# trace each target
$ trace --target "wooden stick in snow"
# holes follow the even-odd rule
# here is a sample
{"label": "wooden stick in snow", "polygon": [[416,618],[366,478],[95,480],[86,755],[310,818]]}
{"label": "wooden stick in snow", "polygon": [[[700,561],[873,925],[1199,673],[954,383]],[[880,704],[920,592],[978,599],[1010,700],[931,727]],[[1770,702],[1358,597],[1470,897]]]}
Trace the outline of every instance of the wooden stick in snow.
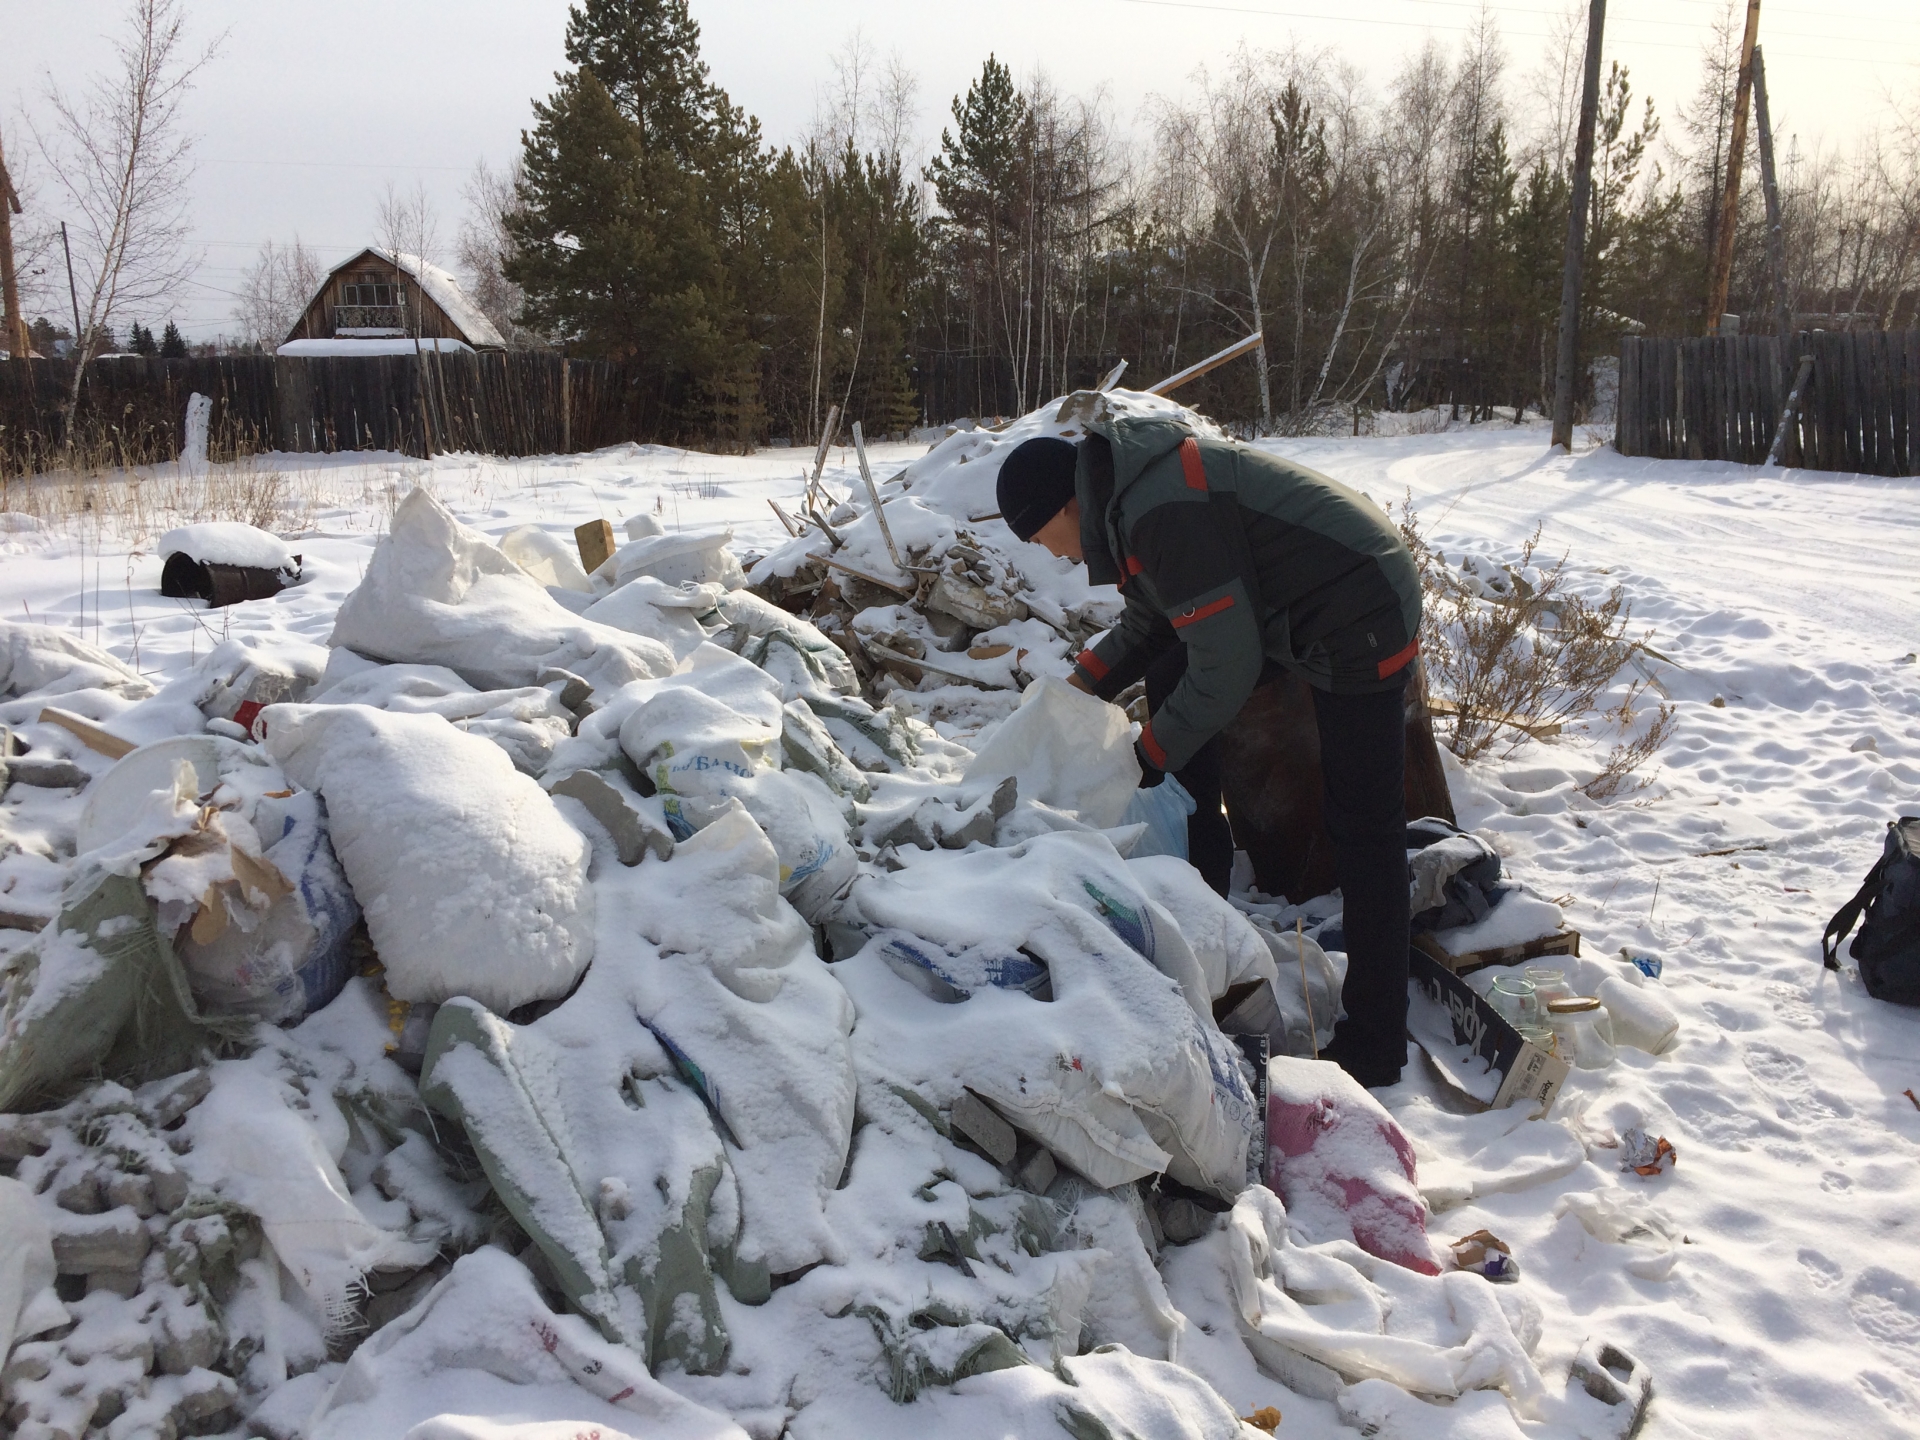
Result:
{"label": "wooden stick in snow", "polygon": [[1110,391],[1115,386],[1124,374],[1128,367],[1128,360],[1122,359],[1105,377],[1096,388],[1100,392]]}
{"label": "wooden stick in snow", "polygon": [[1257,331],[1245,338],[1148,388],[1147,394],[1166,395],[1176,388],[1242,355],[1251,352],[1263,342],[1263,331]]}
{"label": "wooden stick in snow", "polygon": [[890,531],[878,490],[872,475],[864,444],[861,423],[856,420],[852,426],[852,435],[860,472],[891,559],[897,568],[903,571],[907,569],[903,562]]}
{"label": "wooden stick in snow", "polygon": [[839,405],[835,404],[830,407],[817,447],[815,459],[810,478],[807,483],[804,505],[807,510],[812,511],[817,507],[817,490],[833,437],[837,432],[840,410]]}

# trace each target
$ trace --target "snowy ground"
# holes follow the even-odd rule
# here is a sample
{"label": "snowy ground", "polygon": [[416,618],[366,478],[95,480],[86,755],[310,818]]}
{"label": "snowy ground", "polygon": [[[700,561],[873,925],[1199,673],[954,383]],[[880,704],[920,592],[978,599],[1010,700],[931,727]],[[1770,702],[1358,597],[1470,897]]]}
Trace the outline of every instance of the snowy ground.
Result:
{"label": "snowy ground", "polygon": [[[1547,554],[1568,551],[1585,584],[1621,583],[1656,647],[1676,663],[1657,672],[1678,708],[1678,729],[1649,788],[1601,806],[1576,792],[1591,748],[1550,742],[1474,766],[1457,783],[1462,823],[1495,835],[1515,875],[1563,904],[1592,956],[1632,947],[1665,959],[1664,990],[1684,1019],[1680,1046],[1658,1059],[1628,1049],[1609,1071],[1576,1074],[1553,1112],[1593,1143],[1636,1122],[1671,1139],[1681,1156],[1673,1173],[1636,1186],[1687,1240],[1666,1279],[1641,1278],[1555,1205],[1561,1195],[1621,1185],[1603,1147],[1571,1175],[1437,1215],[1437,1239],[1488,1227],[1511,1243],[1548,1321],[1540,1364],[1551,1375],[1589,1334],[1616,1339],[1653,1367],[1657,1396],[1647,1434],[1726,1437],[1780,1434],[1910,1435],[1920,1406],[1920,1101],[1920,1015],[1868,1000],[1850,966],[1837,977],[1819,966],[1819,931],[1877,855],[1884,821],[1920,803],[1920,482],[1627,459],[1601,449],[1549,460],[1542,430],[1491,425],[1469,433],[1293,442],[1280,448],[1388,502],[1409,495],[1440,550],[1510,557],[1540,523]],[[286,494],[311,579],[275,600],[217,612],[160,598],[153,541],[177,516],[133,534],[89,515],[0,535],[0,615],[76,628],[156,678],[177,674],[225,634],[275,628],[322,642],[400,495],[423,482],[470,524],[495,535],[531,520],[566,538],[582,519],[653,513],[669,528],[730,521],[740,549],[770,549],[786,535],[766,502],[799,492],[799,451],[725,457],[653,448],[537,461],[287,456]],[[1294,1399],[1201,1330],[1187,1360],[1238,1406],[1281,1405],[1285,1434],[1341,1434],[1328,1405]],[[890,474],[924,447],[876,447],[876,469]],[[1430,1083],[1415,1075],[1389,1103],[1417,1110]],[[828,472],[843,487],[855,478],[849,462]],[[1177,1259],[1167,1269],[1176,1302],[1183,1292]]]}

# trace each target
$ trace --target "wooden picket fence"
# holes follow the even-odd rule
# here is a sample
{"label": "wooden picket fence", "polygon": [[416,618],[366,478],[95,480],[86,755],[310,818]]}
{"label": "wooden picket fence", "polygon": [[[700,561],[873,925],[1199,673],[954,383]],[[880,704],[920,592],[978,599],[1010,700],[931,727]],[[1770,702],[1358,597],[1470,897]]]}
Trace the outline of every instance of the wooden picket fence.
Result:
{"label": "wooden picket fence", "polygon": [[[416,456],[452,451],[513,455],[571,453],[645,437],[653,408],[649,396],[626,365],[539,353],[425,354],[417,356],[327,357],[232,356],[179,360],[116,356],[89,364],[76,421],[76,441],[95,460],[144,465],[175,458],[181,450],[188,397],[197,392],[213,399],[209,452],[214,459],[265,451],[390,450]],[[68,360],[0,360],[0,472],[28,473],[58,465],[65,442],[64,415],[74,369]]]}
{"label": "wooden picket fence", "polygon": [[1624,455],[1765,463],[1802,356],[1813,357],[1813,369],[1788,432],[1782,463],[1805,468],[1901,476],[1920,474],[1920,332],[1810,332],[1793,334],[1784,347],[1772,336],[1622,339],[1616,447]]}

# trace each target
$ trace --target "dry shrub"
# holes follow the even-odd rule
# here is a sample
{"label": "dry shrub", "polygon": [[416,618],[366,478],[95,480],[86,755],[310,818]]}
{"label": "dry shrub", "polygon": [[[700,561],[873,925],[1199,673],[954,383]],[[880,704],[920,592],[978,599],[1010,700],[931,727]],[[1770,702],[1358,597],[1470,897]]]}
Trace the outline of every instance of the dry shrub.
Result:
{"label": "dry shrub", "polygon": [[1673,733],[1674,707],[1662,700],[1642,729],[1638,705],[1652,681],[1636,678],[1617,705],[1602,711],[1599,703],[1652,633],[1629,637],[1631,608],[1619,585],[1594,602],[1570,589],[1565,554],[1548,567],[1535,564],[1541,533],[1538,528],[1525,544],[1517,563],[1485,577],[1456,573],[1420,534],[1409,498],[1400,515],[1400,527],[1420,570],[1424,593],[1423,654],[1440,734],[1451,752],[1467,763],[1490,753],[1504,759],[1531,738],[1549,739],[1570,725],[1598,723],[1621,733],[1599,773],[1580,788],[1594,800],[1616,796]]}

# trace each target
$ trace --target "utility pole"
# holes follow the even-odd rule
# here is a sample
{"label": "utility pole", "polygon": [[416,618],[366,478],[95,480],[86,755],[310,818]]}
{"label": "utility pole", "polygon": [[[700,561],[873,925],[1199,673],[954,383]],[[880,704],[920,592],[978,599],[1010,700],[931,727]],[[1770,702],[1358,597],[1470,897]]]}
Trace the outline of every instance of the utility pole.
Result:
{"label": "utility pole", "polygon": [[1600,67],[1606,0],[1590,0],[1581,114],[1578,128],[1563,272],[1563,290],[1558,339],[1558,357],[1551,445],[1571,452],[1575,382],[1579,356],[1579,324],[1585,239],[1591,201],[1591,173],[1600,85]]}
{"label": "utility pole", "polygon": [[1775,328],[1783,349],[1782,359],[1784,368],[1784,348],[1792,329],[1792,309],[1785,282],[1784,240],[1762,48],[1756,44],[1753,55],[1753,94],[1767,223],[1767,254],[1775,312]]}
{"label": "utility pole", "polygon": [[1727,172],[1707,301],[1707,334],[1717,334],[1728,295],[1746,131],[1753,79],[1753,63],[1760,13],[1760,0],[1748,0],[1737,88],[1727,162]]}
{"label": "utility pole", "polygon": [[5,164],[4,154],[0,151],[0,312],[6,345],[13,356],[24,360],[32,353],[29,338],[20,306],[12,236],[11,215],[22,213],[22,206]]}

